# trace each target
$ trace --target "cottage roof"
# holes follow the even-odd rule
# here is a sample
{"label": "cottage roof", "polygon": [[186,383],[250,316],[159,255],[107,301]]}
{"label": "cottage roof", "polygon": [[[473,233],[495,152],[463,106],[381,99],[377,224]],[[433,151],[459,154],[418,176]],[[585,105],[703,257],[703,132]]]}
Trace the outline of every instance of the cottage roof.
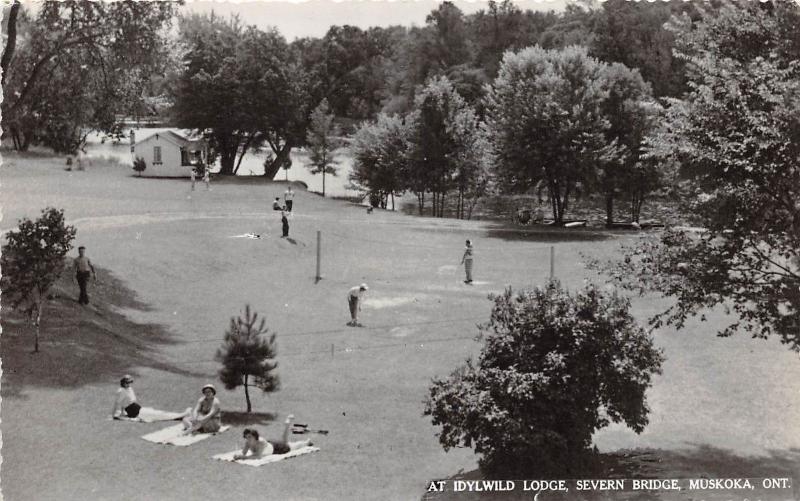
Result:
{"label": "cottage roof", "polygon": [[134,130],[135,136],[135,145],[144,142],[157,135],[166,139],[179,146],[193,145],[199,145],[204,144],[204,139],[192,137],[191,131],[187,130],[187,131],[167,128],[159,129],[151,129],[146,129]]}

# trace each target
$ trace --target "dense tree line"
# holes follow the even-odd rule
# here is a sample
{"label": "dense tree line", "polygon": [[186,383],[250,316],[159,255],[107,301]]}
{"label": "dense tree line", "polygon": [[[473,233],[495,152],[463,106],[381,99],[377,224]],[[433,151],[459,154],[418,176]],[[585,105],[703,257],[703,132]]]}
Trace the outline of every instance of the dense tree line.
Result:
{"label": "dense tree line", "polygon": [[[107,5],[76,2],[45,2],[42,9],[30,12],[15,3],[9,7],[7,43],[0,62],[10,98],[3,103],[4,127],[19,150],[38,142],[64,153],[81,147],[89,130],[115,132],[119,115],[135,115],[157,109],[175,125],[196,130],[208,139],[212,161],[219,159],[221,174],[236,174],[245,154],[264,149],[271,151],[263,174],[271,178],[288,165],[292,150],[328,139],[311,130],[312,112],[324,101],[333,119],[329,132],[354,135],[355,181],[382,206],[404,191],[416,194],[421,214],[428,203],[434,216],[444,216],[444,208],[454,206],[457,217],[469,217],[478,199],[492,189],[502,193],[535,192],[549,201],[555,222],[563,221],[575,197],[594,192],[605,196],[608,222],[613,220],[615,200],[628,200],[631,220],[638,220],[643,201],[666,177],[665,163],[643,155],[643,142],[664,110],[658,99],[682,97],[688,89],[686,59],[675,56],[678,42],[670,24],[682,14],[695,23],[702,13],[687,5],[644,5],[616,0],[601,5],[573,4],[561,13],[524,11],[506,0],[467,16],[452,2],[442,2],[419,28],[332,26],[323,37],[288,41],[275,29],[262,29],[213,15],[178,15],[174,4],[121,2]],[[392,159],[374,152],[397,150]],[[368,138],[386,140],[390,144],[368,144]]]}
{"label": "dense tree line", "polygon": [[718,9],[704,8],[696,18],[682,16],[673,25],[677,53],[687,68],[688,93],[681,99],[668,100],[668,108],[656,131],[647,139],[646,154],[661,162],[672,162],[679,165],[686,212],[704,230],[700,232],[673,229],[626,250],[622,261],[601,266],[620,284],[638,292],[656,291],[677,299],[674,305],[653,319],[656,325],[667,323],[682,327],[689,316],[705,317],[707,309],[717,306],[737,314],[719,334],[726,337],[740,330],[760,339],[774,335],[795,351],[800,351],[800,203],[800,41],[800,10],[786,2],[751,4],[728,3]]}

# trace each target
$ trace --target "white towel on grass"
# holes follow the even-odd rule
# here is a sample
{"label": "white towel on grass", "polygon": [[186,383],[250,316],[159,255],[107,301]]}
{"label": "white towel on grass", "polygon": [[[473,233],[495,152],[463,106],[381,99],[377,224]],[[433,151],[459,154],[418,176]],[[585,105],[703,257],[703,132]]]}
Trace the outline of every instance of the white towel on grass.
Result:
{"label": "white towel on grass", "polygon": [[228,426],[222,426],[218,432],[212,433],[203,433],[185,434],[183,424],[177,424],[149,434],[142,436],[143,439],[154,443],[167,444],[178,446],[187,446],[203,440],[209,437],[223,432],[231,428]]}
{"label": "white towel on grass", "polygon": [[273,454],[256,459],[236,460],[233,459],[234,456],[241,453],[241,451],[234,451],[213,456],[213,459],[234,462],[240,464],[252,466],[256,467],[290,458],[315,452],[321,450],[317,447],[311,446],[304,446],[304,447],[293,450],[285,454]]}
{"label": "white towel on grass", "polygon": [[147,407],[141,407],[138,417],[132,418],[125,416],[120,416],[115,419],[125,421],[149,423],[161,421],[169,421],[181,419],[186,413],[164,411]]}

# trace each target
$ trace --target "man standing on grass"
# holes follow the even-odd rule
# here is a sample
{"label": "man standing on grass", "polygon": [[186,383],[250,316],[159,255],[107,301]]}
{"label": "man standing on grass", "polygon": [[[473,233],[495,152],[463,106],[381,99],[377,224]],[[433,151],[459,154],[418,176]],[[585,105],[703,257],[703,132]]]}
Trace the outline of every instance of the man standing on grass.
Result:
{"label": "man standing on grass", "polygon": [[282,238],[287,238],[289,235],[289,224],[288,220],[287,213],[286,211],[281,211],[282,233]]}
{"label": "man standing on grass", "polygon": [[360,312],[362,299],[368,288],[366,284],[362,283],[361,285],[351,288],[348,293],[348,303],[352,320],[346,325],[351,326],[362,326],[358,321],[358,313]]}
{"label": "man standing on grass", "polygon": [[284,195],[285,205],[288,212],[292,211],[294,193],[291,187],[292,186],[289,186]]}
{"label": "man standing on grass", "polygon": [[88,257],[85,256],[85,247],[81,245],[78,249],[79,255],[74,261],[76,273],[76,279],[80,288],[79,304],[88,305],[89,301],[87,290],[87,286],[89,277],[92,276],[96,282],[96,274],[92,264]]}
{"label": "man standing on grass", "polygon": [[194,167],[193,166],[190,173],[191,185],[191,191],[195,191],[196,175],[196,171]]}

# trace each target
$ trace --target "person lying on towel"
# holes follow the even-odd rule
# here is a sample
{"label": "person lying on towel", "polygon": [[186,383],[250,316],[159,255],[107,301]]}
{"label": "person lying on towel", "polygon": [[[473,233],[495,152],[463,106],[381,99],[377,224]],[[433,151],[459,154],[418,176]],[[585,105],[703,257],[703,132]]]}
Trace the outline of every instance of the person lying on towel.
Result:
{"label": "person lying on towel", "polygon": [[134,380],[132,376],[125,374],[120,381],[120,388],[118,389],[112,413],[112,418],[117,419],[132,418],[136,418],[141,410],[141,406],[138,402],[132,386]]}
{"label": "person lying on towel", "polygon": [[256,459],[274,454],[285,454],[304,447],[313,445],[311,441],[307,440],[292,442],[288,441],[289,432],[292,425],[293,415],[289,415],[285,422],[285,427],[281,441],[266,440],[260,437],[258,431],[254,429],[246,428],[243,432],[243,436],[245,443],[241,454],[238,454],[233,457],[234,460],[247,459]]}
{"label": "person lying on towel", "polygon": [[203,395],[192,410],[189,416],[183,418],[184,429],[186,433],[214,433],[220,430],[222,413],[220,401],[216,397],[216,388],[211,384],[207,384],[202,389]]}

